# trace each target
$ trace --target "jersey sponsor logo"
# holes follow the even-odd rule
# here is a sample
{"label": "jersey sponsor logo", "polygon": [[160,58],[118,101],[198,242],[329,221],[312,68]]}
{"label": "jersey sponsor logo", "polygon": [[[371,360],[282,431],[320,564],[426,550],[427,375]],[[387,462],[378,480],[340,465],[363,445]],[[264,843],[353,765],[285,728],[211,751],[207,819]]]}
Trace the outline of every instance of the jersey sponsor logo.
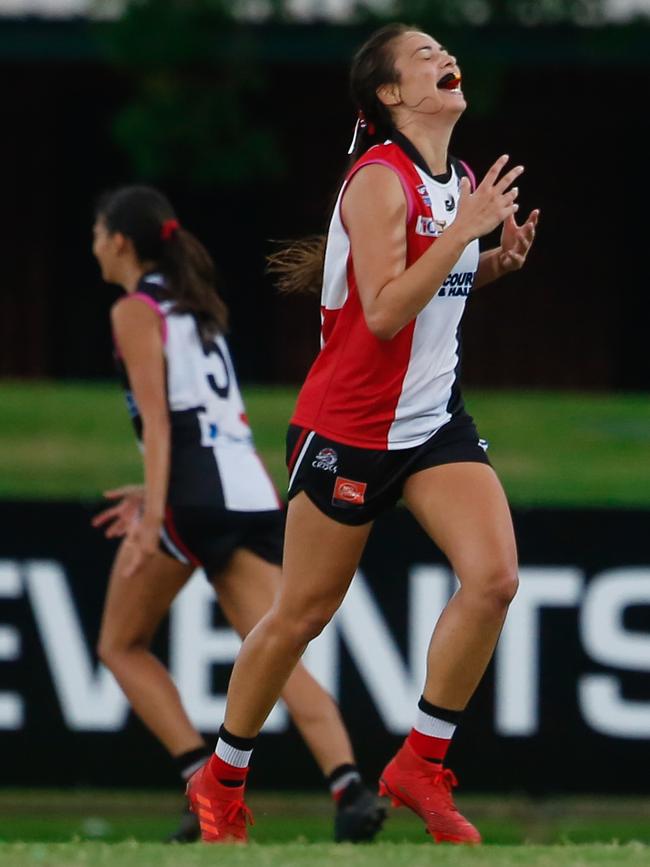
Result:
{"label": "jersey sponsor logo", "polygon": [[337,466],[338,456],[336,451],[331,448],[328,447],[321,449],[312,462],[312,466],[315,468],[322,469],[333,473],[337,473]]}
{"label": "jersey sponsor logo", "polygon": [[417,221],[415,230],[417,234],[429,237],[438,237],[445,228],[447,224],[447,220],[437,220],[429,217],[419,216]]}
{"label": "jersey sponsor logo", "polygon": [[365,494],[367,487],[367,483],[347,479],[343,477],[338,477],[335,484],[332,500],[333,505],[344,504],[362,505],[365,501]]}
{"label": "jersey sponsor logo", "polygon": [[453,212],[456,206],[455,199],[453,195],[449,194],[444,200],[445,210],[448,212]]}
{"label": "jersey sponsor logo", "polygon": [[472,288],[475,276],[475,272],[457,272],[449,275],[442,285],[438,293],[439,296],[461,296],[463,297],[468,296]]}
{"label": "jersey sponsor logo", "polygon": [[426,206],[430,207],[432,206],[432,202],[426,185],[422,184],[417,186],[417,193],[421,196],[423,201]]}

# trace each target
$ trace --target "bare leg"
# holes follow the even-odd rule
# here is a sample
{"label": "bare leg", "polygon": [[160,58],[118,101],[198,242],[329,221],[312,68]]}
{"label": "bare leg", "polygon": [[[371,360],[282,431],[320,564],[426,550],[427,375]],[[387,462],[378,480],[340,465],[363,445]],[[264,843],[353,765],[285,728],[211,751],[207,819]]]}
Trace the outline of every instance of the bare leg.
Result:
{"label": "bare leg", "polygon": [[433,467],[415,474],[406,481],[404,496],[408,507],[426,532],[447,556],[460,582],[460,588],[447,605],[434,630],[428,653],[427,678],[423,696],[432,704],[452,710],[464,709],[482,677],[496,645],[509,605],[517,589],[517,554],[511,518],[505,495],[494,471],[488,465],[466,462]]}
{"label": "bare leg", "polygon": [[320,633],[340,605],[355,571],[372,524],[355,527],[342,525],[323,515],[304,493],[299,493],[289,504],[285,541],[282,581],[279,594],[272,608],[248,635],[236,660],[229,686],[225,725],[230,732],[241,737],[255,737],[282,691],[309,641]]}
{"label": "bare leg", "polygon": [[204,746],[203,739],[193,726],[182,705],[178,691],[167,670],[149,649],[153,637],[163,617],[168,611],[174,598],[190,577],[192,569],[159,552],[154,555],[143,567],[127,579],[124,575],[125,552],[124,543],[119,550],[111,573],[98,646],[98,653],[102,661],[113,673],[129,700],[134,711],[173,756]]}
{"label": "bare leg", "polygon": [[[305,669],[302,663],[298,663],[286,684],[282,695],[295,724],[326,777],[339,765],[355,761],[351,744],[337,705],[332,698]],[[243,639],[271,608],[281,581],[281,568],[267,562],[248,550],[238,549],[232,557],[226,570],[214,580],[222,610],[227,619]]]}

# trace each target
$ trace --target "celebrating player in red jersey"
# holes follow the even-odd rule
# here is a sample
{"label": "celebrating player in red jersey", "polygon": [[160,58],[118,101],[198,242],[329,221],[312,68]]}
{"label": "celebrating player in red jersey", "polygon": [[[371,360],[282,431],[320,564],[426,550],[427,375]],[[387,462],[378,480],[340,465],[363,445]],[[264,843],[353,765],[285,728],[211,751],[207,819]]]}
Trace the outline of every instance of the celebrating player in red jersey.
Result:
{"label": "celebrating player in red jersey", "polygon": [[[478,843],[481,835],[456,809],[450,793],[456,778],[443,764],[453,732],[491,657],[517,584],[516,546],[507,502],[472,420],[464,409],[457,381],[459,361],[458,329],[468,292],[522,266],[533,240],[538,213],[534,210],[521,227],[515,220],[519,166],[506,170],[508,156],[501,156],[474,190],[469,168],[448,155],[449,136],[466,106],[456,59],[429,35],[398,24],[376,32],[356,55],[351,74],[352,93],[359,111],[351,165],[332,215],[323,263],[317,245],[299,245],[274,259],[284,289],[322,288],[322,347],[300,394],[288,435],[289,501],[281,591],[272,608],[245,641],[232,673],[225,720],[214,757],[190,781],[188,792],[193,808],[209,810],[221,837],[205,831],[204,840],[225,839],[233,832],[224,808],[229,794],[222,783],[239,778],[243,792],[246,768],[257,733],[308,642],[322,630],[342,602],[355,571],[375,517],[402,498],[419,523],[448,558],[461,584],[435,626],[429,648],[426,680],[411,733],[381,775],[380,791],[417,812],[435,840]],[[477,240],[502,225],[500,247],[480,254]]]}
{"label": "celebrating player in red jersey", "polygon": [[[111,492],[120,502],[95,518],[95,526],[107,525],[107,536],[125,536],[112,570],[99,643],[99,655],[116,677],[139,717],[169,750],[184,781],[209,758],[210,752],[190,721],[168,672],[150,652],[150,641],[173,600],[198,565],[202,566],[218,593],[221,609],[233,627],[243,638],[270,607],[279,582],[284,518],[276,492],[255,450],[224,334],[228,312],[215,290],[214,267],[205,248],[179,225],[169,202],[156,189],[129,186],[104,197],[98,208],[93,249],[105,280],[121,285],[127,295],[113,306],[112,321],[117,354],[131,414],[144,457],[145,486]],[[352,841],[372,839],[383,822],[385,808],[362,783],[336,703],[300,665],[288,680],[282,695],[295,723],[329,781],[336,803],[335,838]],[[184,843],[199,837],[198,816],[188,813],[171,839]],[[227,790],[229,808],[239,812],[239,783]]]}

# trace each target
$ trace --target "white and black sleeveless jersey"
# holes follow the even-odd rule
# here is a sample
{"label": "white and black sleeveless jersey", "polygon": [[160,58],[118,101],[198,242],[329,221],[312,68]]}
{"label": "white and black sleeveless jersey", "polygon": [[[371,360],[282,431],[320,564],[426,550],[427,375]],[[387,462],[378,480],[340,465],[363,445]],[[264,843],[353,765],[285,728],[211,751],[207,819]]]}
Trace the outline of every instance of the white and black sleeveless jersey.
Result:
{"label": "white and black sleeveless jersey", "polygon": [[[225,339],[221,335],[203,343],[193,315],[174,313],[174,302],[165,299],[163,275],[151,272],[141,279],[136,292],[127,297],[137,298],[155,310],[161,318],[167,378],[167,398],[171,423],[171,461],[167,505],[173,507],[219,507],[238,512],[277,510],[281,505],[274,487],[255,449],[232,362]],[[138,439],[142,443],[142,421],[128,381],[127,372],[116,345],[116,355],[126,392],[127,402]]]}

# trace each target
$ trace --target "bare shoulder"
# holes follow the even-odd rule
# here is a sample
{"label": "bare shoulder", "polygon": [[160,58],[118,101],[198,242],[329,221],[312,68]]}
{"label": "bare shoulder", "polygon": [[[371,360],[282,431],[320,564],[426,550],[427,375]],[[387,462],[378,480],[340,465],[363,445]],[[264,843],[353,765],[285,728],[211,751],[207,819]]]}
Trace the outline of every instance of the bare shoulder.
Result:
{"label": "bare shoulder", "polygon": [[159,318],[158,314],[148,304],[144,302],[137,296],[127,295],[117,300],[112,306],[110,312],[112,322],[115,327],[127,327],[131,324],[141,326],[149,323],[156,324]]}
{"label": "bare shoulder", "polygon": [[407,202],[401,181],[396,171],[385,165],[372,163],[361,167],[351,179],[345,191],[341,205],[342,216],[346,223],[356,215],[363,212],[374,219],[380,218],[382,214],[391,218],[405,215],[407,210]]}

